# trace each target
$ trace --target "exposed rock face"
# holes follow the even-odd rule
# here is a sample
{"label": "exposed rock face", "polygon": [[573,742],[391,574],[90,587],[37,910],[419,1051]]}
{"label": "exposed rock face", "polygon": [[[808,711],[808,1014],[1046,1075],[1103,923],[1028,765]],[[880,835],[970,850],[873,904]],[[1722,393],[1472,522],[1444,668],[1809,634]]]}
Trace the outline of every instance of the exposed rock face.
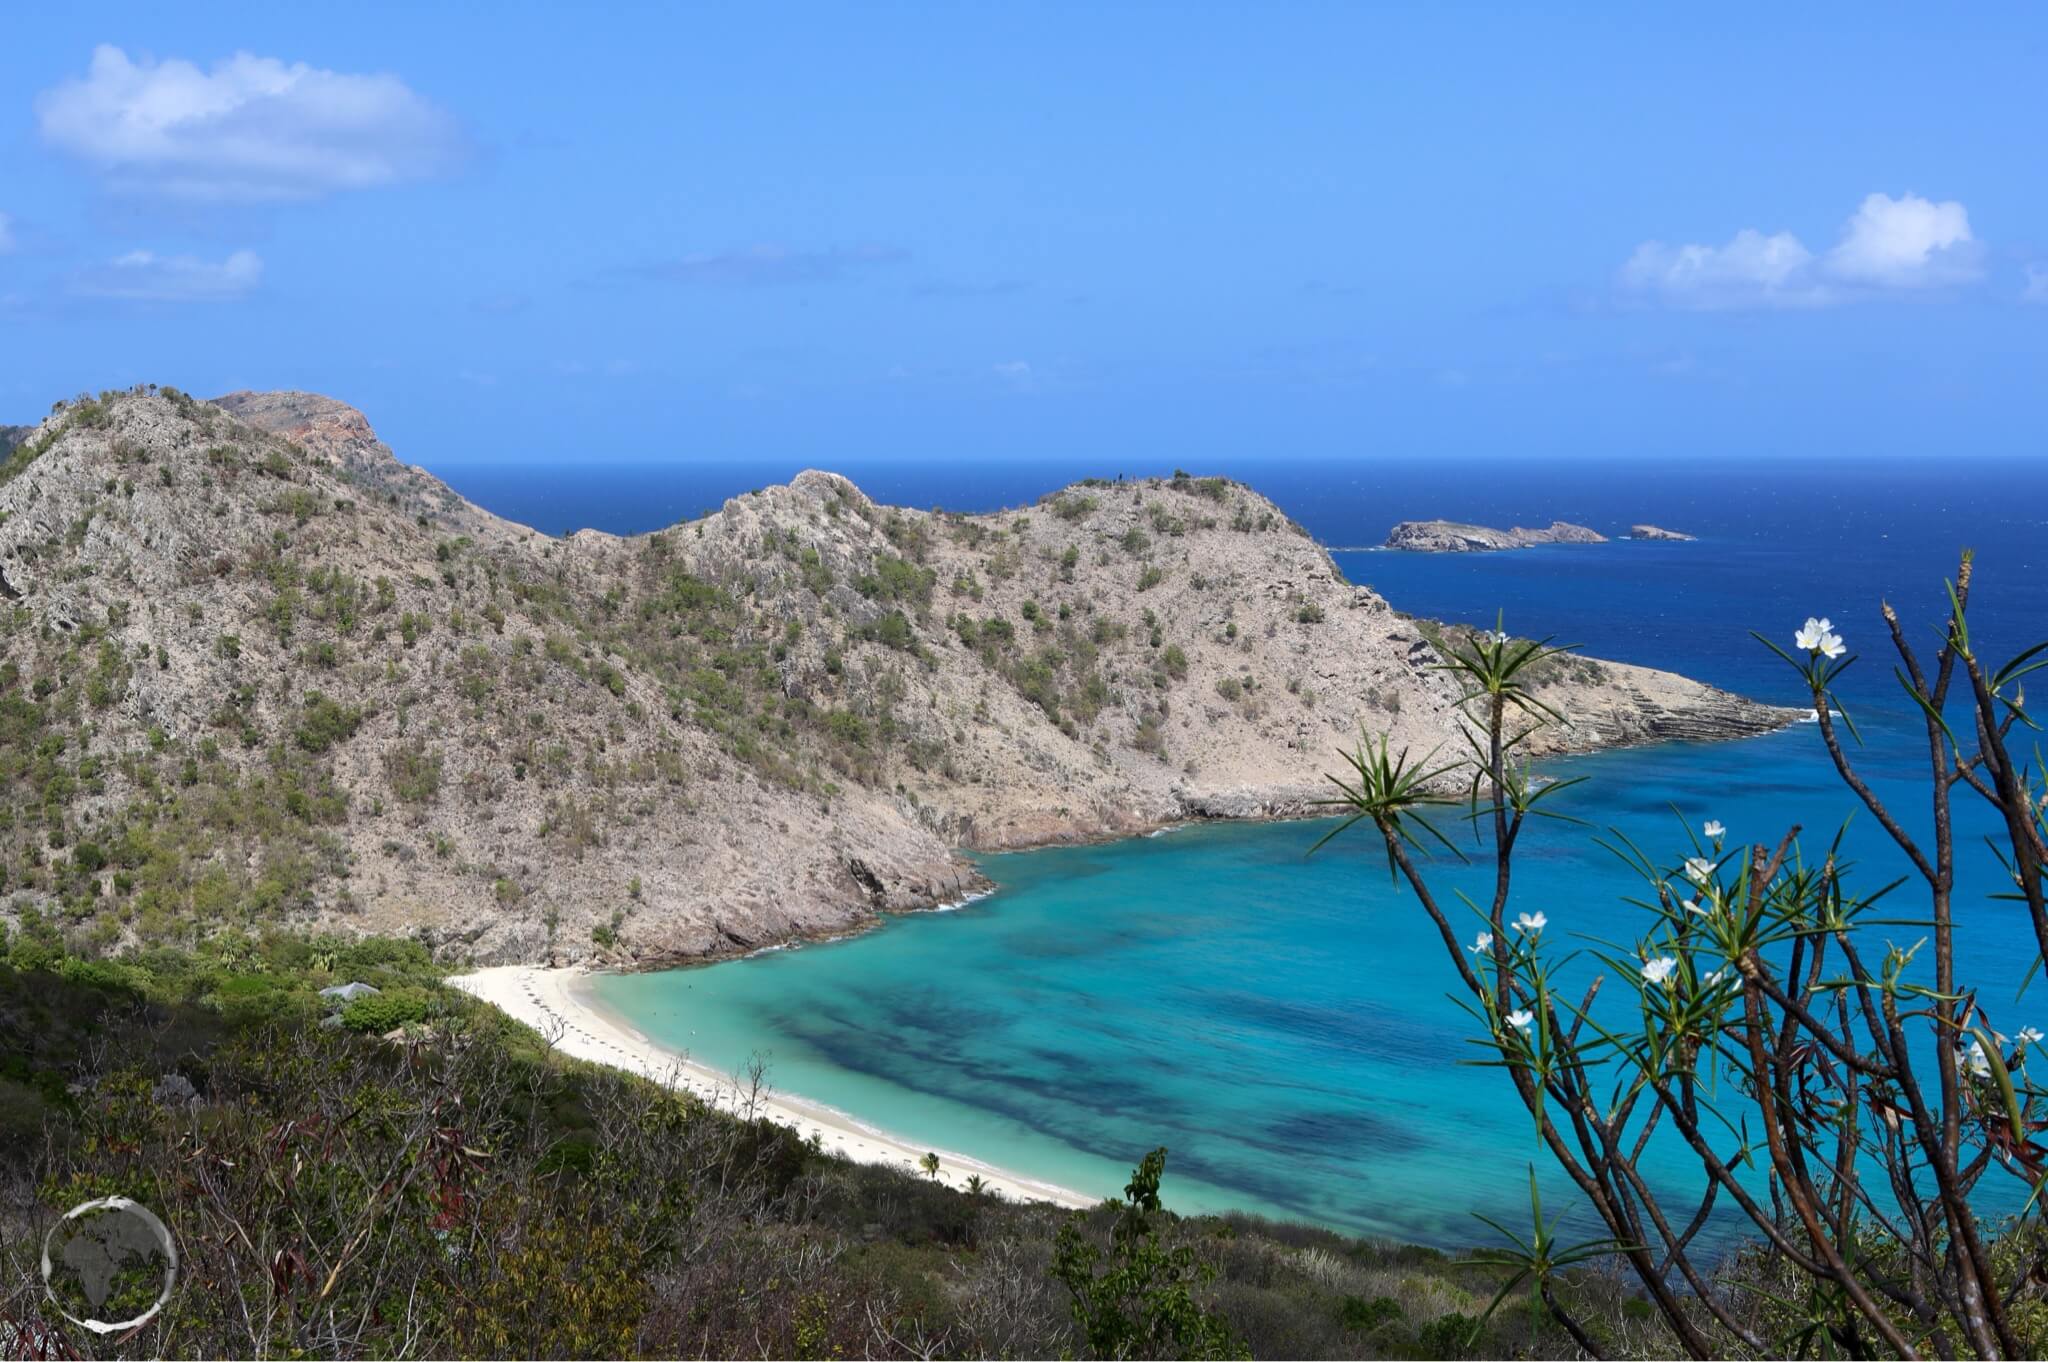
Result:
{"label": "exposed rock face", "polygon": [[1421,552],[1457,552],[1509,550],[1547,544],[1575,543],[1586,544],[1607,542],[1606,537],[1589,528],[1563,521],[1555,521],[1546,529],[1534,530],[1517,527],[1505,530],[1442,520],[1402,522],[1394,527],[1386,541],[1386,547]]}
{"label": "exposed rock face", "polygon": [[1627,537],[1633,540],[1684,542],[1695,542],[1697,537],[1693,535],[1647,524],[1639,524],[1632,526]]}
{"label": "exposed rock face", "polygon": [[[1340,575],[1327,554],[1256,492],[1218,478],[1080,485],[1019,510],[970,517],[878,506],[842,477],[812,471],[654,535],[548,537],[481,512],[423,471],[398,464],[352,407],[305,394],[237,394],[217,404],[139,392],[64,407],[0,469],[0,772],[12,818],[0,830],[0,920],[34,909],[82,931],[132,943],[281,921],[312,930],[412,932],[451,958],[662,964],[860,929],[878,913],[954,900],[982,883],[960,850],[1136,833],[1177,819],[1302,814],[1361,727],[1419,752],[1457,741],[1456,693],[1417,624]],[[1662,672],[1577,659],[1550,664],[1543,697],[1575,722],[1542,738],[1542,752],[1758,732],[1797,717]]]}
{"label": "exposed rock face", "polygon": [[329,397],[301,392],[257,393],[242,390],[213,400],[213,404],[252,426],[284,437],[355,484],[376,490],[407,516],[425,515],[436,526],[459,533],[523,539],[537,537],[537,532],[505,521],[465,500],[424,469],[401,463],[375,433],[361,411]]}

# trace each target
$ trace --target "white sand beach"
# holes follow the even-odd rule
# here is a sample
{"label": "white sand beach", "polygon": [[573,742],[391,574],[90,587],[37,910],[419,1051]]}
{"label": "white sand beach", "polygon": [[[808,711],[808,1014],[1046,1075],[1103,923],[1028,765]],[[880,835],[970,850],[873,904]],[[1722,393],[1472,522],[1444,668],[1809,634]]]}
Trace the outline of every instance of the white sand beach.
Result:
{"label": "white sand beach", "polygon": [[1100,1200],[1063,1187],[1018,1176],[956,1152],[938,1149],[869,1127],[836,1110],[766,1088],[751,1098],[743,1076],[722,1075],[661,1046],[581,998],[577,985],[585,971],[504,965],[454,977],[447,981],[536,1030],[564,1054],[622,1069],[685,1090],[728,1111],[744,1111],[751,1100],[757,1113],[809,1137],[816,1136],[827,1152],[858,1161],[894,1165],[922,1175],[919,1162],[929,1150],[940,1155],[939,1181],[964,1189],[970,1176],[980,1176],[983,1188],[1015,1201],[1043,1201],[1071,1207],[1090,1206]]}

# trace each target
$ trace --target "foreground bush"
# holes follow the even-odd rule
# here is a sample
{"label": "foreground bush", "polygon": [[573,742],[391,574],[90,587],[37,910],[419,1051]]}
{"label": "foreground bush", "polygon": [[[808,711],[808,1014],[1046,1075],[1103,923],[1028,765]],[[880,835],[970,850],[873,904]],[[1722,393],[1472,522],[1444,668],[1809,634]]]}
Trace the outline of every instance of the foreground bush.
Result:
{"label": "foreground bush", "polygon": [[[1159,1206],[1156,1165],[1140,1168],[1133,1200],[1078,1214],[970,1195],[900,1171],[840,1162],[744,1110],[714,1109],[621,1074],[562,1060],[535,1034],[441,985],[415,945],[271,940],[221,943],[202,956],[158,951],[120,964],[57,955],[46,972],[0,967],[0,1352],[207,1356],[1137,1356],[1199,1351],[1306,1357],[1569,1354],[1570,1341],[1549,1322],[1504,1313],[1470,1341],[1493,1280],[1427,1250],[1387,1246],[1241,1216],[1180,1218]],[[37,1259],[50,1220],[84,1199],[127,1194],[157,1212],[178,1238],[181,1284],[168,1307],[132,1337],[98,1340],[55,1315],[43,1294]],[[316,989],[350,977],[427,1005],[402,1042],[321,1025]]]}

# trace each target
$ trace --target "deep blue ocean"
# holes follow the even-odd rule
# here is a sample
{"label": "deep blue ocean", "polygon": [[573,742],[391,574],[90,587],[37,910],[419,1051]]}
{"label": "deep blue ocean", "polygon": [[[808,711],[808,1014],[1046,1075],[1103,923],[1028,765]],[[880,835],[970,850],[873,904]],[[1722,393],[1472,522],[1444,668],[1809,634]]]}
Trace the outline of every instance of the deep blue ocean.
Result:
{"label": "deep blue ocean", "polygon": [[[986,857],[998,894],[958,911],[901,918],[859,939],[692,970],[600,980],[600,997],[647,1033],[722,1068],[765,1057],[771,1082],[923,1144],[1105,1194],[1153,1144],[1169,1146],[1168,1202],[1190,1209],[1237,1207],[1448,1246],[1485,1238],[1471,1212],[1525,1221],[1524,1169],[1531,1160],[1568,1205],[1501,1073],[1472,1065],[1474,1024],[1446,994],[1455,982],[1432,930],[1363,835],[1308,858],[1321,825],[1201,826],[1133,842]],[[1748,635],[1755,628],[1785,644],[1807,614],[1829,615],[1860,657],[1841,692],[1866,741],[1857,761],[1915,828],[1926,821],[1924,737],[1893,677],[1877,603],[1889,598],[1930,653],[1959,548],[1977,549],[1974,639],[1994,659],[2048,635],[2048,467],[1933,457],[1913,464],[1695,464],[1265,461],[1222,470],[1262,490],[1331,547],[1375,544],[1397,520],[1438,516],[1498,525],[1574,520],[1614,534],[1641,520],[1700,535],[1697,544],[1625,543],[1452,556],[1338,551],[1339,566],[1413,614],[1490,624],[1501,610],[1512,632],[1581,644],[1588,654],[1673,669],[1768,700],[1804,699],[1791,671]],[[1553,773],[1589,776],[1563,807],[1586,825],[1548,824],[1527,836],[1517,862],[1517,909],[1546,911],[1559,940],[1631,942],[1643,920],[1623,899],[1641,885],[1596,839],[1618,829],[1673,864],[1687,847],[1683,825],[1719,818],[1737,839],[1774,839],[1796,822],[1813,853],[1857,810],[1808,725],[1745,742],[1638,749],[1552,763]],[[537,469],[437,468],[455,487],[495,511],[550,531],[655,529],[796,468],[645,464]],[[2000,1030],[2048,1024],[2048,983],[2014,1000],[2033,947],[2021,907],[1989,898],[2000,886],[1988,854],[1967,856],[1958,894],[1960,975],[1978,988]],[[1048,460],[1030,466],[838,465],[878,500],[968,510],[1020,505],[1077,476],[1171,472],[1172,462],[1119,469]],[[1905,869],[1866,814],[1848,825],[1859,880],[1872,889]],[[1483,871],[1443,862],[1436,876],[1478,892]],[[1981,810],[1963,805],[1961,845],[1992,828]],[[1655,1164],[1670,1187],[1689,1183],[1682,1159]],[[1902,887],[1893,916],[1925,908]]]}

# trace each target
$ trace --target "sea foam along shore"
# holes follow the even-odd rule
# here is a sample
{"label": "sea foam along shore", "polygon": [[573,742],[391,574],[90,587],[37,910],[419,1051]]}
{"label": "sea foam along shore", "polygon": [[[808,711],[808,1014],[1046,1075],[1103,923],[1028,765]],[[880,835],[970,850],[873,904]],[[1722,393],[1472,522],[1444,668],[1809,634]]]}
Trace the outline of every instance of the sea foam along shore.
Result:
{"label": "sea foam along shore", "polygon": [[[539,1032],[564,1054],[632,1072],[668,1086],[681,1088],[728,1112],[759,1114],[819,1141],[826,1152],[857,1161],[893,1165],[923,1175],[919,1162],[929,1148],[877,1130],[831,1108],[767,1089],[750,1095],[749,1084],[734,1076],[722,1075],[660,1046],[581,996],[582,970],[515,965],[487,968],[447,981]],[[1069,1189],[1006,1172],[961,1154],[940,1150],[939,1181],[964,1189],[970,1176],[980,1176],[983,1189],[1016,1201],[1044,1201],[1071,1207],[1087,1207],[1099,1201]]]}

